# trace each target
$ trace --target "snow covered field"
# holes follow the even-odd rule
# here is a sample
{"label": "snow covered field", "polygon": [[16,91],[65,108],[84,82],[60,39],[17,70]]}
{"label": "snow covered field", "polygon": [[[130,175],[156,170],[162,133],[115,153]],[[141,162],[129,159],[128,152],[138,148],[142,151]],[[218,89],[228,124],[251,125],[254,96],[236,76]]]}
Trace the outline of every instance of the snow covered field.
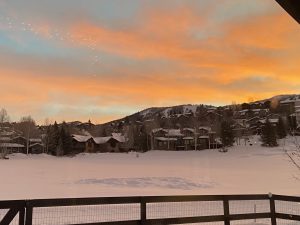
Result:
{"label": "snow covered field", "polygon": [[[152,151],[145,153],[134,153],[81,154],[75,157],[65,157],[59,158],[47,155],[25,155],[19,154],[11,155],[9,160],[0,160],[0,166],[1,176],[0,199],[22,199],[45,198],[111,196],[158,195],[217,194],[249,194],[272,193],[288,195],[300,195],[300,171],[283,150],[282,146],[275,148],[263,148],[254,138],[251,142],[254,146],[235,146],[226,153],[222,153],[217,150],[191,151],[185,152]],[[293,143],[289,140],[286,148],[290,154],[296,161],[300,158]]]}

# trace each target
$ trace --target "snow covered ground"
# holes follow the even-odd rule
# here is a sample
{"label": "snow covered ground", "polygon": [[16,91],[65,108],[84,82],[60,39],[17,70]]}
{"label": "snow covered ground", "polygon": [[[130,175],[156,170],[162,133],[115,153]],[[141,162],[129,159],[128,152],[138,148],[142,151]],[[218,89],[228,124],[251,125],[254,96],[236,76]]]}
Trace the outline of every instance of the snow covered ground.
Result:
{"label": "snow covered ground", "polygon": [[[217,150],[191,151],[186,152],[162,151],[152,151],[145,153],[131,153],[81,154],[75,157],[65,157],[59,158],[47,155],[25,155],[19,154],[11,155],[9,160],[0,160],[0,166],[1,176],[0,199],[20,199],[74,197],[115,196],[158,195],[217,194],[247,194],[272,193],[288,195],[300,195],[300,171],[283,150],[282,146],[275,148],[267,148],[261,147],[257,139],[253,138],[251,142],[253,146],[247,145],[235,146],[226,153],[222,153]],[[288,153],[299,164],[299,156],[292,138],[285,142]]]}

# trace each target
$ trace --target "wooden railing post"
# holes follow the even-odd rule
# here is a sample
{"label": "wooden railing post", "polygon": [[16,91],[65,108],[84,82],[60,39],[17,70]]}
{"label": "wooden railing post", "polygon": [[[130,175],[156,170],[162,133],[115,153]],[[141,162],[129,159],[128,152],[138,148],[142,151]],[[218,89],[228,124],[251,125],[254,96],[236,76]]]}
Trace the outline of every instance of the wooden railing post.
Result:
{"label": "wooden railing post", "polygon": [[27,200],[26,202],[26,212],[25,221],[25,225],[32,225],[32,220],[33,208]]}
{"label": "wooden railing post", "polygon": [[276,216],[275,201],[273,196],[271,195],[273,194],[269,194],[270,201],[270,205],[271,219],[271,224],[273,225],[277,225]]}
{"label": "wooden railing post", "polygon": [[147,219],[147,213],[146,202],[144,198],[142,196],[141,198],[140,205],[140,209],[141,217],[140,215],[141,219],[140,217],[141,221],[141,225],[146,225]]}
{"label": "wooden railing post", "polygon": [[24,224],[25,222],[25,203],[24,206],[20,209],[19,214],[19,225],[26,225]]}
{"label": "wooden railing post", "polygon": [[224,216],[224,225],[230,225],[230,220],[229,215],[230,217],[229,201],[225,196],[223,200]]}

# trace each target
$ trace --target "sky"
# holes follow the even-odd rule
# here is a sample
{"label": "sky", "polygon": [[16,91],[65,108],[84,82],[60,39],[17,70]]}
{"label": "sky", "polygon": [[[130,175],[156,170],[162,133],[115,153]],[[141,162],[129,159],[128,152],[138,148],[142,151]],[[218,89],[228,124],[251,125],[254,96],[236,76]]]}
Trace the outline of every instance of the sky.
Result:
{"label": "sky", "polygon": [[122,117],[153,106],[167,106],[183,104],[201,104],[224,105],[271,97],[280,94],[300,93],[300,26],[273,0],[101,0],[0,0],[0,107],[7,110],[12,120],[18,120],[23,116],[31,115],[40,124],[47,118],[51,121],[70,121],[77,120],[101,123]]}

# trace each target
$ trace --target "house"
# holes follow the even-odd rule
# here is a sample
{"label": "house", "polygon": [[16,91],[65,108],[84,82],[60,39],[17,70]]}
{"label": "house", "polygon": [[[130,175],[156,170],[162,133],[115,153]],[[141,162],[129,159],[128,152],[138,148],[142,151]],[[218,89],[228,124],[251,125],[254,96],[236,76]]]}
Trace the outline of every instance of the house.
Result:
{"label": "house", "polygon": [[0,148],[5,149],[6,149],[8,153],[26,153],[26,149],[24,145],[15,143],[0,143]]}
{"label": "house", "polygon": [[7,130],[3,130],[0,132],[0,136],[3,137],[10,137],[11,138],[16,135],[16,132],[14,131]]}
{"label": "house", "polygon": [[152,130],[152,138],[153,146],[151,146],[155,149],[162,150],[174,150],[182,148],[184,149],[183,136],[180,129],[168,129],[158,128]]}
{"label": "house", "polygon": [[184,147],[185,150],[194,150],[195,148],[195,142],[196,134],[195,129],[191,128],[183,128],[182,130]]}
{"label": "house", "polygon": [[11,141],[11,137],[9,137],[3,136],[5,137],[0,136],[0,143],[10,143]]}
{"label": "house", "polygon": [[112,133],[112,135],[111,136],[119,142],[119,151],[124,152],[128,152],[128,151],[130,147],[128,144],[129,139],[121,133]]}
{"label": "house", "polygon": [[153,148],[159,150],[195,150],[195,149],[199,150],[204,149],[215,148],[215,140],[216,132],[212,131],[211,127],[205,127],[203,126],[198,128],[198,131],[192,128],[174,129],[164,129],[160,128],[152,130]]}
{"label": "house", "polygon": [[155,137],[154,140],[154,148],[157,150],[175,150],[176,148],[176,146],[177,138],[165,137]]}
{"label": "house", "polygon": [[198,128],[198,134],[197,145],[197,149],[201,150],[204,149],[208,149],[210,148],[211,136],[212,129],[209,127],[202,126]]}
{"label": "house", "polygon": [[[174,148],[172,148],[169,146],[168,150],[184,150],[185,148],[184,142],[183,139],[183,135],[180,129],[166,129],[167,133],[166,131],[165,137],[170,139],[172,143],[173,142],[174,142]],[[175,140],[176,138],[176,141],[174,141]],[[173,138],[174,140],[172,140]]]}
{"label": "house", "polygon": [[[287,116],[288,115],[295,113],[296,106],[296,102],[300,101],[300,96],[292,96],[288,98],[280,101],[280,107],[281,111],[287,112]],[[297,104],[298,106],[298,103]]]}
{"label": "house", "polygon": [[18,137],[15,137],[11,139],[11,143],[14,143],[22,145],[26,147],[27,145],[27,139],[25,137],[21,136],[16,136]]}
{"label": "house", "polygon": [[114,138],[110,136],[108,137],[91,137],[86,143],[86,149],[85,151],[90,153],[101,152],[120,152],[119,144],[120,142]]}
{"label": "house", "polygon": [[260,134],[261,130],[261,124],[258,122],[262,119],[260,117],[256,116],[253,117],[245,121],[245,124],[249,129],[250,134]]}
{"label": "house", "polygon": [[245,110],[241,110],[237,112],[236,113],[234,116],[236,119],[246,119],[256,117],[260,117],[260,118],[264,117],[269,113],[269,109],[243,109]]}
{"label": "house", "polygon": [[29,153],[34,154],[40,154],[44,153],[44,145],[40,143],[34,143],[30,145],[29,148]]}
{"label": "house", "polygon": [[42,139],[40,138],[30,138],[29,141],[29,145],[32,145],[37,143],[42,144]]}
{"label": "house", "polygon": [[78,153],[86,151],[86,143],[91,137],[92,136],[84,135],[78,135],[74,134],[70,136],[72,136],[72,149],[73,151]]}

